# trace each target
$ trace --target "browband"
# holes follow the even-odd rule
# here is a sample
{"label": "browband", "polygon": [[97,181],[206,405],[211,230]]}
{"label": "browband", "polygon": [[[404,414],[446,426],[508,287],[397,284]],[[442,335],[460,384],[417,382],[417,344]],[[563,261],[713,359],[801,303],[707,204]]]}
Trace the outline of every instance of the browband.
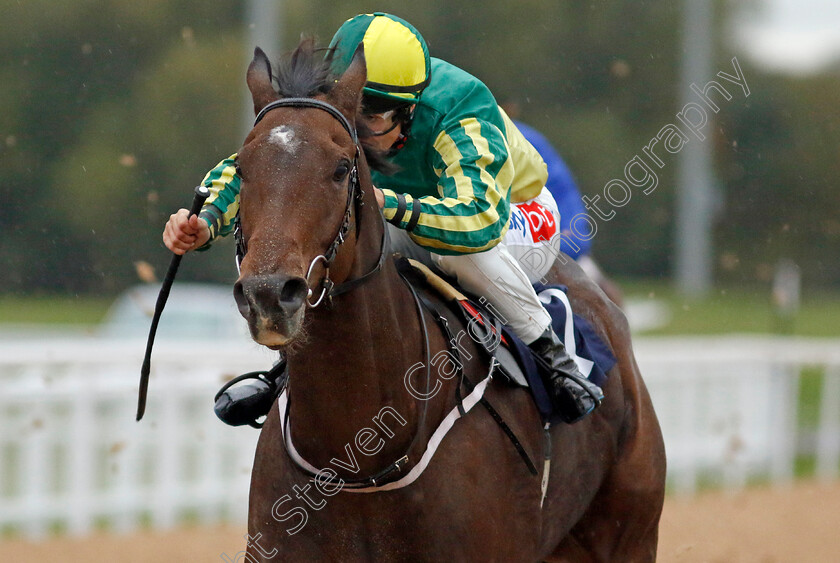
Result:
{"label": "browband", "polygon": [[330,104],[326,102],[310,98],[284,98],[271,102],[264,107],[257,115],[254,122],[254,127],[261,121],[268,112],[279,107],[308,107],[320,109],[329,113],[339,121],[351,137],[355,145],[358,144],[358,137],[355,128],[351,125],[349,121],[340,111]]}

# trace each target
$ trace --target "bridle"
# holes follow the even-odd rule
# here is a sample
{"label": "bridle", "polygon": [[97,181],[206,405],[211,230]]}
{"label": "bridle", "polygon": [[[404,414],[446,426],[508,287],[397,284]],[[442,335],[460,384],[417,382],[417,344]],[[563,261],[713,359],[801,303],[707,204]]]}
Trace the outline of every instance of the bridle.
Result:
{"label": "bridle", "polygon": [[[337,285],[329,278],[329,269],[346,237],[350,227],[354,200],[357,208],[363,206],[363,193],[360,185],[358,171],[358,160],[361,153],[357,132],[350,122],[337,108],[326,102],[310,98],[285,98],[268,103],[257,115],[254,122],[254,127],[272,110],[282,107],[315,108],[325,111],[337,120],[349,134],[354,144],[355,150],[352,166],[348,175],[348,194],[343,219],[333,240],[324,253],[315,257],[310,264],[306,276],[306,282],[309,289],[306,302],[309,308],[314,308],[320,305],[326,297],[331,298],[354,289],[381,270],[389,245],[387,228],[383,228],[383,235],[379,260],[375,267],[360,277]],[[247,251],[247,247],[243,237],[239,215],[236,216],[234,231],[236,247],[236,261],[238,269]],[[314,294],[310,281],[317,263],[322,263],[325,270],[324,276],[316,287],[316,291],[320,288],[320,294],[314,303],[309,300]],[[359,227],[357,218],[357,237]]]}

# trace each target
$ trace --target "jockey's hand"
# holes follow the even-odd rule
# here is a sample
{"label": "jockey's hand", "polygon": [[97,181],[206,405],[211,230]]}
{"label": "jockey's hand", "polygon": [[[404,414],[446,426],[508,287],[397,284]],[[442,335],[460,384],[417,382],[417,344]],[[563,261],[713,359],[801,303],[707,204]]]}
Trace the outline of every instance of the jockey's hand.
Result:
{"label": "jockey's hand", "polygon": [[207,223],[196,215],[189,217],[189,210],[182,208],[170,217],[163,232],[163,241],[167,248],[177,255],[182,255],[189,251],[204,245],[210,239],[210,231]]}
{"label": "jockey's hand", "polygon": [[381,210],[384,206],[385,201],[383,192],[378,188],[374,187],[375,195],[377,203]]}

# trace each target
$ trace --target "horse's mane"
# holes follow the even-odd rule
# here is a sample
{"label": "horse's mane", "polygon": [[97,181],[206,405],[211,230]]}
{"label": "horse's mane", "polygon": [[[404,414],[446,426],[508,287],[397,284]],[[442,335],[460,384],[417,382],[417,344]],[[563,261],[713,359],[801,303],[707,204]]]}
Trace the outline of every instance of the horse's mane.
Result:
{"label": "horse's mane", "polygon": [[[282,98],[295,97],[312,97],[329,94],[337,79],[331,71],[331,63],[334,49],[318,48],[313,37],[305,37],[293,51],[282,58],[275,66],[277,73],[273,78],[278,93]],[[356,120],[359,137],[368,163],[372,168],[385,173],[392,173],[395,166],[386,160],[385,153],[370,146],[364,141],[370,132],[361,120]]]}

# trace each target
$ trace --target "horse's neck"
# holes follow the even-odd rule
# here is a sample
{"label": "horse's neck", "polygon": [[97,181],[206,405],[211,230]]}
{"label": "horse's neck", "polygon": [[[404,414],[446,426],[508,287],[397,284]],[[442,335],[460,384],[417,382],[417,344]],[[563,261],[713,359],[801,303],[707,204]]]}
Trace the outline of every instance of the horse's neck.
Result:
{"label": "horse's neck", "polygon": [[[417,429],[418,404],[405,388],[404,376],[411,366],[424,360],[416,309],[410,294],[399,278],[392,261],[388,258],[380,272],[358,287],[336,298],[334,302],[309,312],[312,317],[307,324],[307,341],[289,356],[291,420],[295,445],[302,455],[317,466],[328,463],[333,456],[347,460],[346,447],[353,450],[362,470],[381,469],[381,460],[401,456]],[[366,237],[358,241],[356,262],[362,265],[353,267],[353,276],[358,277],[375,265],[378,258],[382,231],[371,224],[363,224],[361,230]],[[358,444],[368,438],[369,449],[375,449],[381,438],[385,443],[375,456],[360,455]],[[369,438],[371,429],[378,437]]]}

